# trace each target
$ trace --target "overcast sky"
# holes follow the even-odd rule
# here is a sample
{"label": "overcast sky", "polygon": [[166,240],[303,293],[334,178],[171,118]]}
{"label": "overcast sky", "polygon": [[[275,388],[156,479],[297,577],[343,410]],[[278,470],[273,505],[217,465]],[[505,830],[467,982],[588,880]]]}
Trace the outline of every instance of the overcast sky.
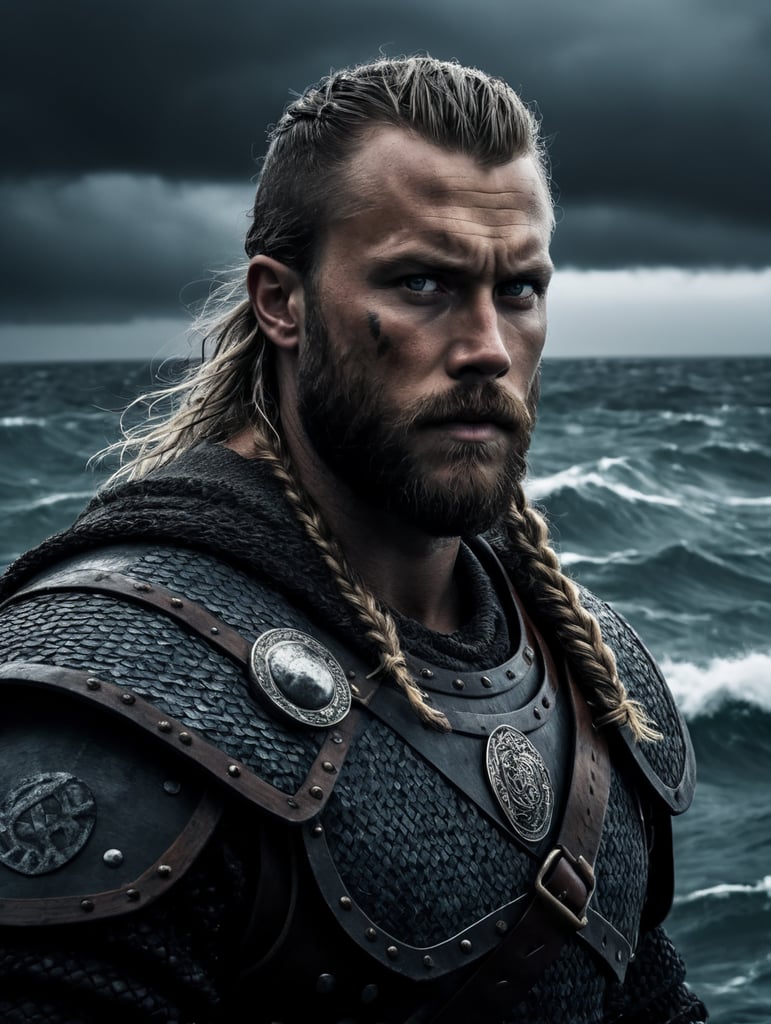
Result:
{"label": "overcast sky", "polygon": [[211,272],[238,261],[266,131],[292,96],[333,68],[375,57],[420,51],[474,65],[507,79],[540,113],[549,145],[559,209],[554,254],[558,270],[551,302],[551,354],[771,354],[771,4],[766,0],[416,0],[297,2],[170,0],[3,0],[0,45],[2,164],[0,168],[0,358],[152,357],[183,349],[187,305],[201,295]]}

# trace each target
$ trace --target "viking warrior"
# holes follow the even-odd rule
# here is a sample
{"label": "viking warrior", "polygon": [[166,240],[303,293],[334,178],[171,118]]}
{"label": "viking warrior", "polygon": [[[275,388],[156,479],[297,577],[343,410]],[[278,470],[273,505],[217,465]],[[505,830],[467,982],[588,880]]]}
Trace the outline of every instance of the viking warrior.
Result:
{"label": "viking warrior", "polygon": [[3,802],[0,829],[0,1016],[4,1022],[72,1022],[451,1024],[683,1024],[706,1020],[706,1009],[684,983],[684,965],[662,927],[673,895],[671,819],[691,801],[695,767],[687,732],[659,671],[635,633],[612,609],[563,575],[543,518],[524,493],[526,458],[537,405],[553,222],[546,160],[535,117],[508,85],[476,70],[424,57],[375,62],[334,73],[292,103],[272,130],[247,239],[243,291],[209,329],[204,361],[165,394],[168,410],[126,434],[121,468],[68,531],[49,539],[10,568],[2,589]]}

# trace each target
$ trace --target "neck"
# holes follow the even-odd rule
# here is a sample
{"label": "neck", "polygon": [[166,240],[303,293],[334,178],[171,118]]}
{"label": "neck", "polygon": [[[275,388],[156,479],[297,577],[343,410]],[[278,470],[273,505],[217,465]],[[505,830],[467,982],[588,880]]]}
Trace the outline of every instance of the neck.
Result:
{"label": "neck", "polygon": [[[308,456],[306,446],[296,447],[290,444],[294,467],[302,485],[316,504],[349,564],[381,604],[437,632],[448,633],[456,631],[463,624],[464,608],[455,579],[455,568],[460,542],[458,537],[436,538],[404,523],[389,513],[372,507],[336,477],[332,477],[315,457]],[[247,459],[256,456],[252,429],[248,428],[228,441],[226,445]]]}

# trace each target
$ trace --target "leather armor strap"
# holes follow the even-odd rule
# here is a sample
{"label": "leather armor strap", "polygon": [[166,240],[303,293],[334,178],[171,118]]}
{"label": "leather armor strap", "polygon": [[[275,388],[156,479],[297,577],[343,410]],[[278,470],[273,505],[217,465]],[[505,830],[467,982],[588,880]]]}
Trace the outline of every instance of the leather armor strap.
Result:
{"label": "leather armor strap", "polygon": [[414,1018],[430,1024],[464,1024],[472,1019],[477,1024],[497,1022],[525,996],[545,970],[558,956],[565,942],[589,925],[587,910],[595,888],[594,869],[610,787],[610,765],[607,744],[601,733],[594,730],[589,709],[568,672],[568,687],[576,721],[576,739],[570,792],[557,843],[542,864],[535,879],[533,895],[525,911],[500,945],[485,958],[462,987],[433,1016]]}

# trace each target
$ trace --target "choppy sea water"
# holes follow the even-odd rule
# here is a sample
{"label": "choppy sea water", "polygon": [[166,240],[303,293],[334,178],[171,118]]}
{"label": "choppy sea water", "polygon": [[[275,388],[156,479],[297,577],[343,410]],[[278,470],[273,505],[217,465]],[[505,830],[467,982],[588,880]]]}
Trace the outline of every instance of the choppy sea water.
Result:
{"label": "choppy sea water", "polygon": [[[531,459],[528,493],[547,511],[564,569],[619,609],[637,629],[662,666],[691,729],[698,760],[698,789],[691,811],[675,823],[677,857],[676,900],[667,924],[688,964],[690,982],[709,1005],[713,1024],[771,1022],[771,359],[718,359],[714,360],[557,360],[545,362],[541,408]],[[137,394],[153,385],[149,366],[137,363],[0,365],[0,570],[22,551],[69,524],[105,476],[107,468],[87,469],[88,458],[117,436],[118,412]]]}

